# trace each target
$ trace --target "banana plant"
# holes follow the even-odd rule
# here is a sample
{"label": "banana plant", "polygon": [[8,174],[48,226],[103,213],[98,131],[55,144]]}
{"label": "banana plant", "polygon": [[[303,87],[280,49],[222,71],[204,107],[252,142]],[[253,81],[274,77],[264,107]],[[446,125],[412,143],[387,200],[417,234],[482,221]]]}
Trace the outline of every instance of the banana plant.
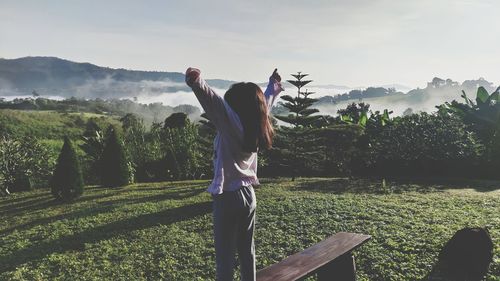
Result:
{"label": "banana plant", "polygon": [[354,122],[356,121],[349,115],[340,115],[340,120],[348,124],[355,124],[359,125],[364,128],[365,128],[369,121],[370,122],[380,122],[381,125],[384,126],[391,120],[389,115],[393,112],[386,109],[385,109],[382,115],[379,114],[378,111],[373,114],[372,113],[370,117],[368,117],[368,113],[365,111],[361,112],[360,115],[358,122]]}
{"label": "banana plant", "polygon": [[393,111],[389,112],[388,109],[384,109],[384,111],[382,115],[380,121],[381,119],[381,125],[384,126],[390,121],[390,116],[389,116],[392,112]]}
{"label": "banana plant", "polygon": [[479,87],[476,96],[476,102],[471,100],[463,90],[461,97],[465,100],[465,104],[459,103],[455,101],[451,103],[446,102],[445,104],[448,110],[474,122],[483,122],[490,125],[493,128],[498,127],[500,123],[500,87],[496,89],[493,93],[489,94],[484,87]]}
{"label": "banana plant", "polygon": [[484,87],[479,87],[477,91],[475,101],[469,98],[463,90],[461,97],[464,99],[465,103],[460,103],[456,101],[448,102],[438,108],[442,112],[446,112],[460,116],[479,136],[493,154],[500,153],[500,86],[492,93],[490,95]]}

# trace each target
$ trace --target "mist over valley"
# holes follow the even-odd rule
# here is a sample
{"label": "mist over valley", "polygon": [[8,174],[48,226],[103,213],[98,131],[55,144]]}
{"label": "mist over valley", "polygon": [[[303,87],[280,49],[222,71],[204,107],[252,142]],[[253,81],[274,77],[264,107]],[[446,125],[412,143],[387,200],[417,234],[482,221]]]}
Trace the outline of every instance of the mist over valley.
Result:
{"label": "mist over valley", "polygon": [[[25,57],[16,59],[0,59],[0,98],[7,102],[18,99],[39,97],[58,100],[73,98],[89,100],[95,99],[110,100],[129,100],[134,103],[161,106],[171,108],[182,105],[188,105],[200,108],[196,98],[184,81],[184,74],[179,72],[141,71],[102,67],[88,63],[78,63],[54,57]],[[353,87],[333,84],[321,85],[309,84],[305,89],[316,94],[311,96],[319,100],[314,104],[321,114],[336,115],[338,110],[354,102],[369,103],[372,111],[388,109],[396,115],[421,111],[430,112],[435,111],[435,106],[451,100],[461,100],[462,89],[472,97],[479,86],[483,86],[490,92],[496,88],[494,84],[482,78],[460,82],[434,77],[425,87],[413,89],[408,86],[397,84],[363,87],[365,86]],[[206,79],[216,92],[222,95],[235,81],[220,79]],[[285,94],[295,96],[296,88],[284,81]],[[190,109],[188,113],[192,119],[197,119],[198,111]],[[278,102],[273,112],[286,113]],[[128,107],[132,112],[139,111],[140,105]],[[264,90],[267,82],[256,81]],[[148,114],[147,119],[153,120],[155,114]],[[282,73],[283,80],[289,79],[286,73]],[[314,72],[310,76],[314,81]],[[166,114],[160,114],[162,119]]]}

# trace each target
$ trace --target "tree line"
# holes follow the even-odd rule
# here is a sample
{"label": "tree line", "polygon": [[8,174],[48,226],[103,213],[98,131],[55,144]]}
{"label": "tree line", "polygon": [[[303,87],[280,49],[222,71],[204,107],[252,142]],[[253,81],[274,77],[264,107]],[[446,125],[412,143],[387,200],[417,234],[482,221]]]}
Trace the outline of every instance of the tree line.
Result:
{"label": "tree line", "polygon": [[[498,168],[500,163],[500,104],[499,89],[490,94],[483,86],[478,88],[475,99],[471,99],[463,92],[463,102],[455,101],[438,106],[434,113],[421,112],[392,118],[390,110],[372,111],[367,103],[353,103],[338,111],[337,116],[321,115],[312,107],[316,99],[310,97],[313,93],[301,90],[310,80],[303,80],[306,75],[299,73],[290,82],[297,87],[297,96],[283,95],[281,105],[288,109],[288,115],[278,115],[273,117],[276,134],[272,150],[259,151],[259,174],[263,176],[327,176],[394,177],[452,177],[499,178]],[[25,190],[33,186],[51,186],[55,196],[72,198],[82,193],[76,187],[85,185],[119,186],[134,182],[142,182],[210,178],[212,174],[211,160],[213,152],[212,145],[215,129],[207,118],[194,123],[183,113],[174,113],[161,122],[155,122],[148,128],[139,116],[129,113],[120,118],[120,126],[103,126],[91,118],[87,121],[85,130],[80,138],[71,140],[67,137],[56,163],[49,162],[50,153],[38,139],[27,137],[15,137],[4,134],[0,139],[0,178],[4,192]],[[64,186],[75,186],[68,192],[61,191]],[[80,154],[76,152],[72,141],[77,144]],[[72,166],[72,171],[57,172]],[[72,180],[64,181],[70,175],[74,175]]]}

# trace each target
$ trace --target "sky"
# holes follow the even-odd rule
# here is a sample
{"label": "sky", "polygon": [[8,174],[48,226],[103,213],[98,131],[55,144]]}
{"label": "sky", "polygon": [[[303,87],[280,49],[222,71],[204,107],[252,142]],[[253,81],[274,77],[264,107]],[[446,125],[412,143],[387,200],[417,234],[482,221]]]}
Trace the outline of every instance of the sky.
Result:
{"label": "sky", "polygon": [[355,87],[397,83],[413,87],[423,87],[435,76],[460,81],[482,77],[498,85],[500,81],[500,24],[499,20],[500,0],[304,0],[204,1],[192,0],[172,1],[146,0],[142,1],[116,0],[0,0],[0,58],[14,58],[28,56],[54,56],[79,62],[88,62],[103,66],[118,68],[184,72],[188,66],[200,67],[203,77],[243,81],[264,82],[276,66],[285,78],[298,71],[309,73],[315,84],[331,84]]}

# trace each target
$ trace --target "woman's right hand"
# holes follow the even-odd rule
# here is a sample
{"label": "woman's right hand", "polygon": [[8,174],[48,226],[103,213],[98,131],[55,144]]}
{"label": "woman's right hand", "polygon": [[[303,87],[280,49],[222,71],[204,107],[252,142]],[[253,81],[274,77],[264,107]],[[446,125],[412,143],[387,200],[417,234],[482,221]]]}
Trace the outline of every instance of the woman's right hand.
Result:
{"label": "woman's right hand", "polygon": [[200,76],[201,72],[199,69],[189,67],[186,71],[185,76],[185,80],[188,86],[192,86]]}

